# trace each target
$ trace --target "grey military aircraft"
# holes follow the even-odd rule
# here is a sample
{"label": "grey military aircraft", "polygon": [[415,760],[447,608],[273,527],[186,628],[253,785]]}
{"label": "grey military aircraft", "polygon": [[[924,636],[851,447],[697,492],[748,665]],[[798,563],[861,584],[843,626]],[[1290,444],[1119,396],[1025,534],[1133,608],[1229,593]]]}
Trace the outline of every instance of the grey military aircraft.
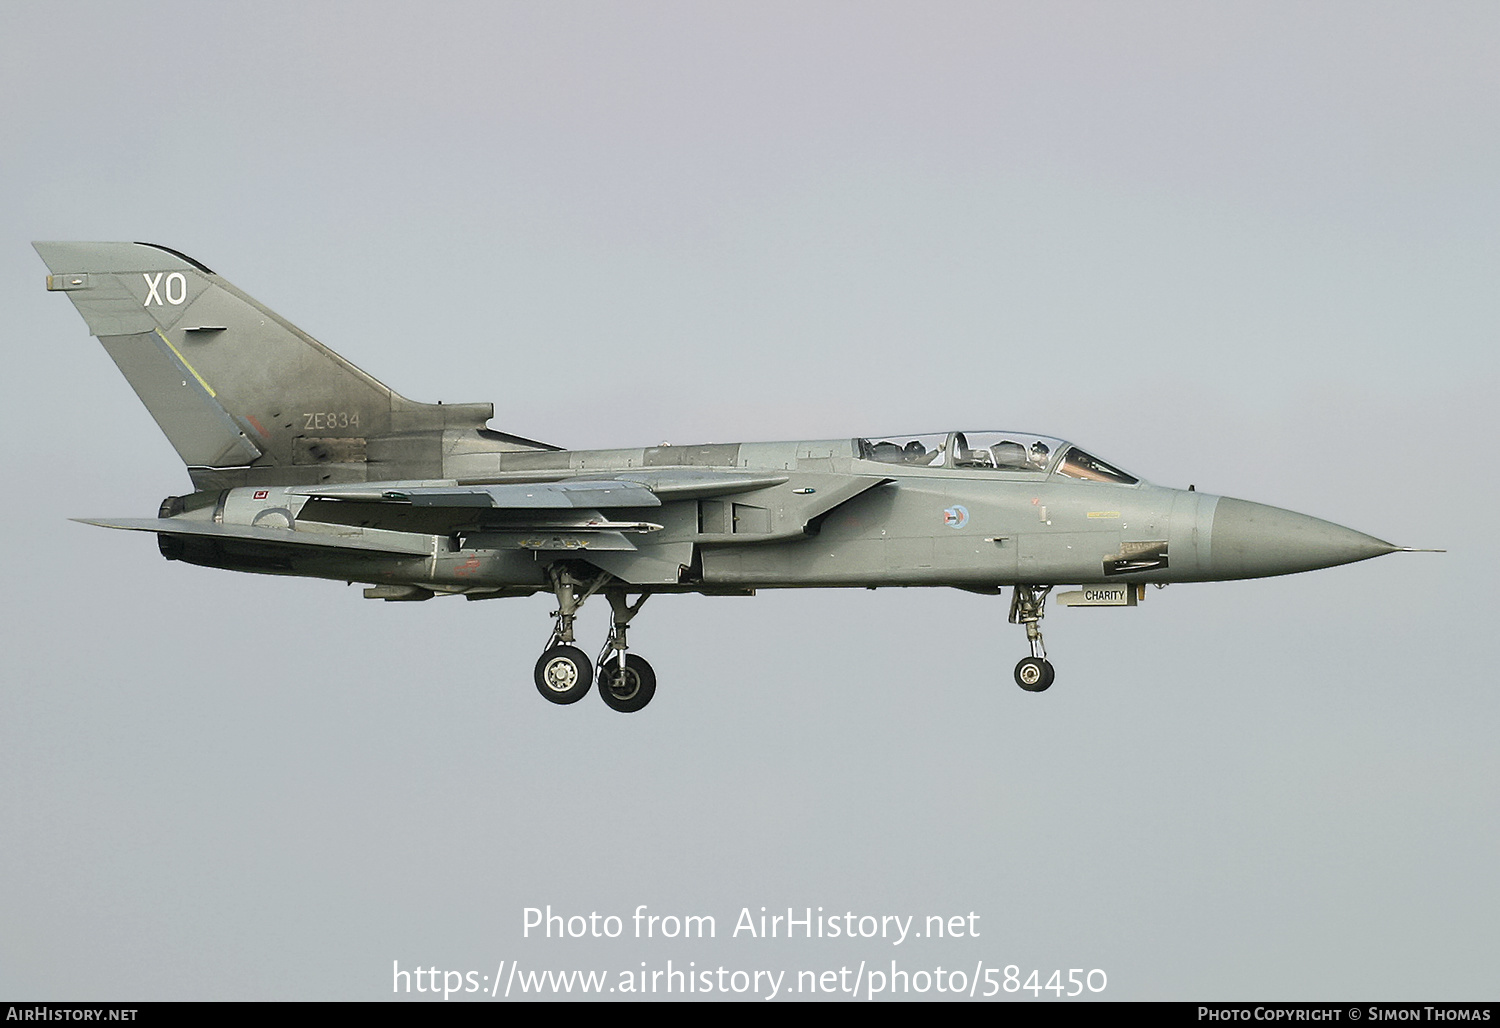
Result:
{"label": "grey military aircraft", "polygon": [[[998,595],[1011,586],[1010,621],[1024,626],[1030,649],[1013,674],[1022,689],[1041,693],[1055,680],[1039,627],[1050,591],[1064,583],[1081,587],[1057,598],[1067,605],[1132,606],[1151,584],[1248,579],[1341,565],[1404,549],[1323,520],[1248,501],[1152,485],[1068,441],[1020,431],[956,430],[788,442],[758,442],[572,451],[488,428],[493,404],[423,404],[402,397],[183,253],[144,243],[37,242],[50,290],[66,293],[185,462],[194,491],[164,499],[155,518],[91,520],[90,525],[155,533],[162,556],[209,567],[365,583],[366,598],[409,602],[451,593],[471,600],[550,593],[558,599],[551,635],[533,671],[538,691],[555,704],[572,704],[589,692],[597,667],[601,697],[614,711],[640,711],[656,693],[655,671],[627,646],[627,626],[653,593],[748,595],[761,588],[942,586]],[[604,594],[614,612],[605,644],[592,664],[573,635],[577,611],[594,594]]]}

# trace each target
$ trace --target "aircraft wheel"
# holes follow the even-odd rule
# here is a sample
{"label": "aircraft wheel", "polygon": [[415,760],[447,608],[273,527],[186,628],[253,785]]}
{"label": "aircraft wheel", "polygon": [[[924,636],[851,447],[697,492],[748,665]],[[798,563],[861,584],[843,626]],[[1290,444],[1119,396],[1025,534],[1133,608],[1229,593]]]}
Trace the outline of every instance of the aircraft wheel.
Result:
{"label": "aircraft wheel", "polygon": [[544,698],[556,704],[571,704],[582,698],[589,690],[593,675],[592,667],[585,653],[574,646],[558,645],[545,650],[535,665],[534,677],[537,689]]}
{"label": "aircraft wheel", "polygon": [[628,713],[637,711],[645,707],[655,695],[656,677],[650,663],[635,654],[626,654],[625,666],[622,671],[616,659],[608,660],[599,670],[599,695],[610,708],[618,712]]}
{"label": "aircraft wheel", "polygon": [[1017,663],[1014,674],[1016,683],[1024,690],[1031,692],[1043,692],[1051,686],[1055,678],[1055,670],[1048,660],[1029,656]]}

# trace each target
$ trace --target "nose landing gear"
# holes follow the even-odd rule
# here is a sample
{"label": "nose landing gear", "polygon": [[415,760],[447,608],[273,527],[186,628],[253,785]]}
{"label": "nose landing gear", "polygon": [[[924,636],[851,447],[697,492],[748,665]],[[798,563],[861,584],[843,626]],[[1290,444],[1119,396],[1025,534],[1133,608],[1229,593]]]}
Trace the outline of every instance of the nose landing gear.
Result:
{"label": "nose landing gear", "polygon": [[1055,671],[1051,663],[1043,658],[1027,657],[1018,662],[1014,674],[1017,684],[1024,690],[1032,692],[1041,692],[1050,687],[1055,677]]}
{"label": "nose landing gear", "polygon": [[1014,676],[1016,683],[1024,690],[1031,692],[1043,692],[1051,686],[1055,677],[1053,665],[1046,659],[1045,648],[1038,622],[1043,618],[1046,599],[1053,586],[1018,585],[1014,587],[1013,599],[1009,615],[1009,622],[1024,624],[1032,656],[1023,659],[1015,666]]}

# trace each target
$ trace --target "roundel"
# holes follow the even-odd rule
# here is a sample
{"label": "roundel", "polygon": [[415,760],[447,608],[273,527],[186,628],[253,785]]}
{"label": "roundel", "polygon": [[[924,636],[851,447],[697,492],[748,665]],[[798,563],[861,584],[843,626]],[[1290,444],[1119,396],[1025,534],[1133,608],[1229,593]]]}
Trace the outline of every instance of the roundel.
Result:
{"label": "roundel", "polygon": [[969,511],[963,506],[955,506],[944,510],[944,524],[953,528],[963,528],[969,520]]}

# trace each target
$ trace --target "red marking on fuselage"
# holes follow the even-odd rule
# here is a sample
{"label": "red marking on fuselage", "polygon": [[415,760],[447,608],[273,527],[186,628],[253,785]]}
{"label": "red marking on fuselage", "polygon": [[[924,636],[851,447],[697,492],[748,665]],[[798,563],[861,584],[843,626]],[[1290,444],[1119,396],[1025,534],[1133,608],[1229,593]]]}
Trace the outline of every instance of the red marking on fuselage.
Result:
{"label": "red marking on fuselage", "polygon": [[463,577],[475,574],[480,568],[480,562],[478,556],[471,556],[467,561],[454,567],[453,572],[455,576]]}
{"label": "red marking on fuselage", "polygon": [[269,435],[260,423],[251,415],[246,415],[246,419],[263,438],[268,438]]}

